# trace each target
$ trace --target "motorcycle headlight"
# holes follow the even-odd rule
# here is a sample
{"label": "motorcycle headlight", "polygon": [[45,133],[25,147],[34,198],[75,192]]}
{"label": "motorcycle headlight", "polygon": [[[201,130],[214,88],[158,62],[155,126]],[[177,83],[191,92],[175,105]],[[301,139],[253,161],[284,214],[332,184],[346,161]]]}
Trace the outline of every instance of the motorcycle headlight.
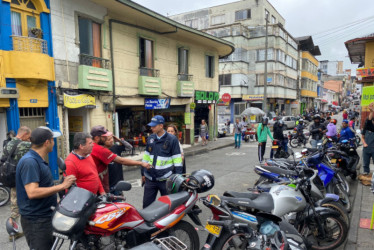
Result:
{"label": "motorcycle headlight", "polygon": [[74,218],[66,216],[58,212],[56,212],[53,217],[52,222],[52,226],[58,231],[62,232],[66,232],[72,229],[72,228],[76,223],[79,219],[80,218]]}

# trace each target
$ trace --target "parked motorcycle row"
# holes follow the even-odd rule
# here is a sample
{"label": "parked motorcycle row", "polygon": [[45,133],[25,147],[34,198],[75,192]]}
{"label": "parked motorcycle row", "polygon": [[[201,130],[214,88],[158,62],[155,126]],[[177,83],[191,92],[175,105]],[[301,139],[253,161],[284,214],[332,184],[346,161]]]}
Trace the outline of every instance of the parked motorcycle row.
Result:
{"label": "parked motorcycle row", "polygon": [[[211,190],[214,186],[214,177],[209,171],[203,170],[196,171],[187,176],[173,175],[167,180],[167,188],[170,194],[159,198],[147,208],[140,210],[126,202],[125,196],[104,195],[99,197],[84,189],[72,186],[66,195],[62,194],[61,200],[55,210],[52,222],[55,240],[52,250],[61,249],[64,241],[68,241],[69,249],[132,249],[136,250],[151,249],[204,249],[256,249],[260,250],[271,249],[335,249],[344,243],[348,234],[349,222],[348,213],[352,210],[349,198],[349,184],[345,178],[356,179],[356,168],[359,161],[355,139],[335,143],[327,137],[319,149],[306,148],[300,153],[295,153],[290,148],[285,158],[269,159],[254,168],[259,177],[255,185],[246,192],[227,191],[222,195],[211,194],[199,199],[198,194]],[[204,225],[199,218],[201,204],[210,209],[212,215]],[[209,232],[204,245],[200,248],[200,241],[195,227],[204,227]],[[122,193],[131,189],[131,183],[121,181],[116,185],[115,190]],[[10,235],[16,233],[17,227],[14,221],[7,221],[7,229]],[[60,158],[59,168],[65,172],[64,162]],[[192,222],[184,220],[187,215]]]}

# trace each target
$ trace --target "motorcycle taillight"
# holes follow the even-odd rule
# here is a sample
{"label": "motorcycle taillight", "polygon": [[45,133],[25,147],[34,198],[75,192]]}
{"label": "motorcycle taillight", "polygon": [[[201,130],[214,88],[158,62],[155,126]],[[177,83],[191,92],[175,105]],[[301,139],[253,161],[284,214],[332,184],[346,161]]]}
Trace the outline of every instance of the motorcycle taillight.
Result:
{"label": "motorcycle taillight", "polygon": [[277,145],[277,141],[273,141],[273,145]]}

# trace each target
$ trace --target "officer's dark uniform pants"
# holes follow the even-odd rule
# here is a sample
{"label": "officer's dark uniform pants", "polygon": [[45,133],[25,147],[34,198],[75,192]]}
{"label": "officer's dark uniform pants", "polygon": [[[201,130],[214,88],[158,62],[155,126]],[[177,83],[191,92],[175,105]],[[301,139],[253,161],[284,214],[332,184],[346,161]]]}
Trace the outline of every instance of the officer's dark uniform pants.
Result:
{"label": "officer's dark uniform pants", "polygon": [[372,158],[374,162],[374,133],[370,131],[366,131],[365,136],[364,134],[365,140],[365,141],[368,145],[368,146],[363,148],[363,164],[364,172],[369,173],[370,171],[370,159]]}
{"label": "officer's dark uniform pants", "polygon": [[158,191],[160,191],[161,195],[161,196],[166,195],[167,195],[166,184],[166,180],[164,181],[152,181],[147,178],[146,179],[146,180],[144,188],[143,207],[143,209],[150,205],[153,201],[154,202],[157,196]]}

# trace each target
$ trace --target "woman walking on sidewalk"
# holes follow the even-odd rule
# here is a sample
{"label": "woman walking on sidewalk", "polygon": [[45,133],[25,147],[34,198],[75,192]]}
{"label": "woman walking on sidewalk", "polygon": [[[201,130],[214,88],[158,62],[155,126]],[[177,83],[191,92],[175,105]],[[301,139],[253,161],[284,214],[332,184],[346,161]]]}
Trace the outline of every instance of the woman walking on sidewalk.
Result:
{"label": "woman walking on sidewalk", "polygon": [[240,121],[239,123],[239,119],[236,119],[236,123],[234,125],[235,142],[235,148],[240,148],[241,143],[242,131],[243,125]]}
{"label": "woman walking on sidewalk", "polygon": [[257,133],[259,145],[258,143],[258,151],[259,161],[261,162],[263,161],[263,157],[265,153],[267,138],[268,134],[270,138],[273,142],[274,139],[271,134],[269,127],[267,126],[268,122],[268,118],[267,117],[263,117],[262,120],[262,124],[261,122],[258,126]]}
{"label": "woman walking on sidewalk", "polygon": [[208,127],[204,119],[201,121],[200,128],[200,135],[202,139],[202,146],[207,145],[207,136],[209,132],[208,129]]}

